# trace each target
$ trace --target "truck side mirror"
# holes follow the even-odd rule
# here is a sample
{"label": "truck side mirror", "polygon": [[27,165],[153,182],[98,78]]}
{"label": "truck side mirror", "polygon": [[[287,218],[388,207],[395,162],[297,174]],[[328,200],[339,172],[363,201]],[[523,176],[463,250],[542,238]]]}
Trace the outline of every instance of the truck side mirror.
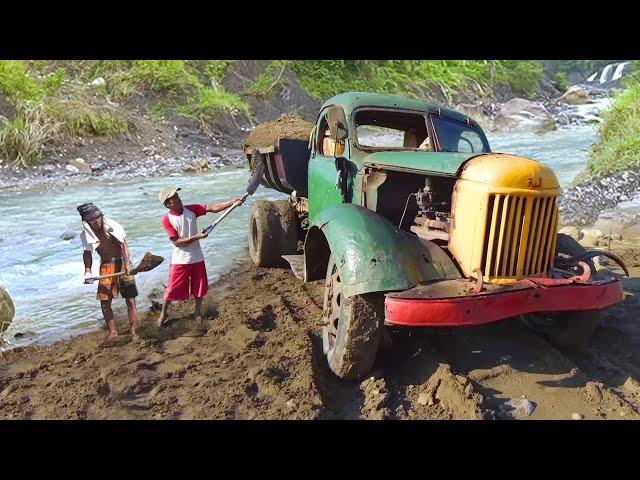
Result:
{"label": "truck side mirror", "polygon": [[334,141],[345,140],[348,136],[347,124],[344,111],[340,106],[331,106],[327,113],[327,121],[329,130]]}

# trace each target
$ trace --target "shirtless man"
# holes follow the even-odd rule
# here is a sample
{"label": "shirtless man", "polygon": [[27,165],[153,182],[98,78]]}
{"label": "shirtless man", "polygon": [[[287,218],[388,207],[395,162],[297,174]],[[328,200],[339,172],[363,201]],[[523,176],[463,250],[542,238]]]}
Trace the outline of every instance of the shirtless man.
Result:
{"label": "shirtless man", "polygon": [[[85,278],[92,276],[91,270],[92,264],[92,252],[95,251],[99,254],[101,262],[99,276],[107,275],[124,271],[129,272],[132,268],[128,246],[125,238],[126,234],[122,226],[112,219],[104,217],[101,211],[92,203],[86,203],[77,207],[83,221],[84,229],[80,236],[84,248],[83,259],[85,270]],[[118,336],[112,308],[112,300],[120,294],[119,278],[115,278],[101,279],[98,284],[97,297],[100,301],[103,315],[109,330],[105,342],[111,341]],[[125,298],[130,326],[131,340],[137,342],[139,338],[136,332],[137,326],[137,314],[135,298]]]}

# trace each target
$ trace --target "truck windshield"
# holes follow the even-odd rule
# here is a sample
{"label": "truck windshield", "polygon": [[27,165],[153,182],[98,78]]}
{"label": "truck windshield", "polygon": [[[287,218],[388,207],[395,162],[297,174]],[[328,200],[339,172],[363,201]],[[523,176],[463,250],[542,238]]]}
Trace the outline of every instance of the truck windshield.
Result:
{"label": "truck windshield", "polygon": [[431,144],[427,129],[426,116],[419,112],[365,108],[355,112],[356,139],[359,146],[366,149],[374,149],[431,150]]}
{"label": "truck windshield", "polygon": [[457,121],[437,116],[433,116],[432,118],[439,146],[439,151],[469,153],[486,153],[490,152],[489,145],[485,135],[480,131],[473,127]]}

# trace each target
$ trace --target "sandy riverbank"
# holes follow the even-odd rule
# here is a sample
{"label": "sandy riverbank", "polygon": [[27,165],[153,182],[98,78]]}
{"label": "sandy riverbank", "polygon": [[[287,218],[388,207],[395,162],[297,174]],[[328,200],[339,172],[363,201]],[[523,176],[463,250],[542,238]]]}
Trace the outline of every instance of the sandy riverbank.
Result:
{"label": "sandy riverbank", "polygon": [[535,405],[532,419],[570,419],[573,413],[588,419],[609,418],[622,419],[639,418],[640,334],[636,318],[640,288],[640,268],[632,268],[634,277],[624,280],[627,301],[607,311],[587,353],[563,353],[513,319],[479,328],[418,334],[393,333],[393,343],[382,351],[372,375],[362,382],[340,382],[324,367],[319,336],[323,282],[301,283],[288,270],[255,268],[246,257],[211,287],[205,303],[209,332],[198,335],[189,302],[171,309],[175,321],[162,331],[153,326],[154,313],[142,314],[141,345],[129,343],[126,320],[120,323],[121,339],[117,347],[99,348],[104,331],[83,335],[48,346],[32,346],[5,353],[0,360],[0,418],[67,419],[253,419],[454,419],[511,418],[506,402],[525,398]]}

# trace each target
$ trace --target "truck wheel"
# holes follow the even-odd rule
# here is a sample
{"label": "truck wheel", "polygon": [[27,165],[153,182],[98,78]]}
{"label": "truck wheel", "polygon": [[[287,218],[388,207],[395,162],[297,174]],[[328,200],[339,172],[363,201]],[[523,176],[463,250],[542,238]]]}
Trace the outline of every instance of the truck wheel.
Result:
{"label": "truck wheel", "polygon": [[[522,316],[523,322],[533,330],[543,335],[554,345],[558,347],[576,350],[582,350],[586,348],[591,337],[600,323],[600,310],[587,310],[583,311],[569,311],[550,314],[528,314]],[[576,240],[566,234],[558,234],[556,255],[573,257],[587,251]],[[595,266],[589,259],[587,262],[594,275],[596,271]]]}
{"label": "truck wheel", "polygon": [[280,243],[280,227],[277,215],[271,201],[256,201],[251,207],[249,215],[249,237],[248,239],[250,255],[255,265],[262,267],[270,267],[279,265],[281,260],[279,247]]}
{"label": "truck wheel", "polygon": [[298,238],[297,221],[296,216],[288,201],[256,201],[251,207],[249,215],[249,236],[248,240],[250,256],[256,265],[262,267],[273,267],[282,265],[281,255],[297,254]]}
{"label": "truck wheel", "polygon": [[323,347],[330,368],[338,377],[346,379],[357,379],[368,373],[374,363],[380,342],[384,318],[384,299],[383,295],[371,294],[356,295],[349,298],[343,298],[340,277],[333,255],[331,255],[328,264],[326,277],[323,312]]}

